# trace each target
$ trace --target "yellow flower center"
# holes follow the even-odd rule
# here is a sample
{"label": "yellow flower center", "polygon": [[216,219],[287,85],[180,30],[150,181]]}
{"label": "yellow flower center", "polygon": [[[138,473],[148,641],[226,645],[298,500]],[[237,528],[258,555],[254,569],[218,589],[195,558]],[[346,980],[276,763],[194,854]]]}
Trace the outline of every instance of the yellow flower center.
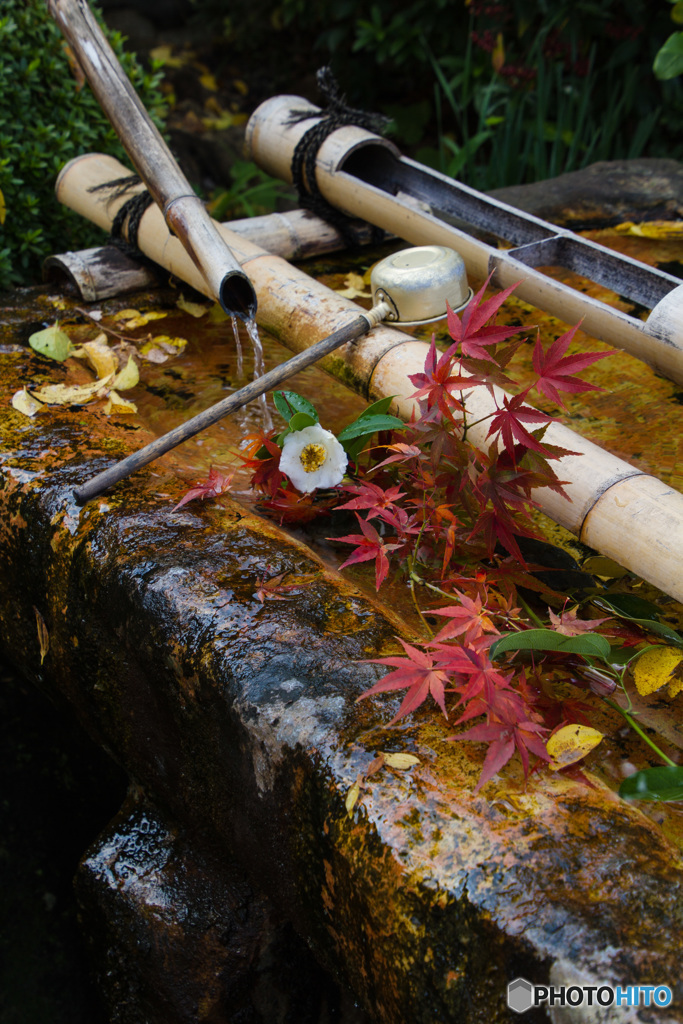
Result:
{"label": "yellow flower center", "polygon": [[315,472],[324,464],[327,458],[327,451],[324,445],[314,443],[310,443],[302,449],[299,457],[302,466],[307,473]]}

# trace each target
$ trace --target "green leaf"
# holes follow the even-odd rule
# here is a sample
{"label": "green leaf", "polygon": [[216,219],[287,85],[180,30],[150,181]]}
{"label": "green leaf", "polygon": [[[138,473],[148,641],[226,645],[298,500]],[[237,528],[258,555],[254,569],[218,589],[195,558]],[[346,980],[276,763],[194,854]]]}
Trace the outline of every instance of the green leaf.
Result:
{"label": "green leaf", "polygon": [[626,778],[619,788],[619,795],[624,799],[634,799],[664,801],[670,801],[683,800],[683,766],[661,766],[640,771]]}
{"label": "green leaf", "polygon": [[601,594],[594,602],[599,606],[605,606],[620,617],[632,622],[647,631],[663,637],[676,645],[683,646],[683,637],[673,628],[651,616],[660,613],[660,609],[654,604],[632,595],[615,594],[608,597]]}
{"label": "green leaf", "polygon": [[662,80],[667,80],[675,77],[683,73],[683,32],[675,32],[668,38],[655,57],[653,68],[656,77]]}
{"label": "green leaf", "polygon": [[343,429],[337,437],[343,443],[348,440],[369,435],[381,430],[398,429],[403,429],[405,426],[404,422],[395,416],[385,414],[360,417]]}
{"label": "green leaf", "polygon": [[608,640],[600,634],[590,633],[569,637],[549,629],[532,629],[521,632],[506,634],[493,644],[490,650],[490,659],[494,660],[507,651],[529,650],[534,651],[552,651],[606,659],[610,653],[610,645]]}
{"label": "green leaf", "polygon": [[391,395],[378,400],[367,407],[357,418],[359,420],[373,415],[387,413],[392,401],[395,396]]}
{"label": "green leaf", "polygon": [[289,431],[299,431],[304,429],[309,426],[315,425],[318,421],[306,412],[298,412],[293,415],[289,421]]}
{"label": "green leaf", "polygon": [[278,390],[273,393],[273,399],[276,409],[285,420],[289,422],[294,413],[304,413],[311,417],[313,423],[317,423],[319,418],[314,406],[306,399],[295,392],[291,391]]}
{"label": "green leaf", "polygon": [[605,604],[618,615],[632,619],[639,619],[658,620],[661,612],[657,605],[634,595],[616,593],[609,595],[600,594],[600,603]]}
{"label": "green leaf", "polygon": [[67,334],[59,328],[58,323],[41,331],[32,334],[29,338],[29,344],[34,350],[47,357],[61,362],[68,358],[73,350],[73,346]]}

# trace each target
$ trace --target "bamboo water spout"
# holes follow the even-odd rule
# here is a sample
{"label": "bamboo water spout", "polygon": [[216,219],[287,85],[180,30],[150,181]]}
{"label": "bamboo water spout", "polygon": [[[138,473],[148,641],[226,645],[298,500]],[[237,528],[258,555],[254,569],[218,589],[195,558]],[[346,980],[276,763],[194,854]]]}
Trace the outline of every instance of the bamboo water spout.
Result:
{"label": "bamboo water spout", "polygon": [[[571,324],[581,321],[585,332],[642,360],[669,378],[683,384],[683,287],[680,280],[498,201],[405,157],[389,142],[361,128],[346,126],[331,133],[321,145],[316,158],[316,182],[324,198],[343,212],[394,233],[414,245],[439,244],[452,247],[464,258],[470,277],[481,282],[492,272],[492,284],[500,289],[521,280],[515,295]],[[247,125],[246,139],[251,158],[270,174],[291,182],[293,152],[306,131],[320,120],[321,111],[298,96],[277,96],[260,104]],[[558,265],[590,278],[654,311],[645,323],[547,276],[537,268]],[[481,231],[499,236],[504,248],[495,248],[476,237]],[[311,111],[304,120],[291,118],[303,111]]]}
{"label": "bamboo water spout", "polygon": [[244,318],[254,317],[256,298],[250,281],[176,163],[161,135],[149,117],[90,10],[85,0],[48,0],[48,8],[77,58],[100,105],[112,124],[149,192],[162,211],[169,228],[180,240],[208,284],[211,297],[217,300],[226,312]]}
{"label": "bamboo water spout", "polygon": [[[567,501],[548,488],[533,493],[543,511],[578,537],[679,600],[683,600],[683,496],[654,477],[644,473],[577,434],[561,423],[553,422],[545,435],[547,442],[580,454],[559,459],[556,469],[571,500]],[[241,260],[247,264],[259,299],[257,318],[260,325],[296,353],[338,328],[342,316],[360,312],[358,307],[279,258],[228,232],[230,243]],[[381,323],[353,345],[347,345],[320,360],[321,367],[361,394],[372,399],[395,395],[392,411],[408,420],[412,411],[410,375],[423,371],[428,345]],[[126,170],[112,158],[96,154],[74,159],[62,170],[57,183],[58,199],[107,230],[120,202],[88,190],[92,185],[111,180]],[[207,294],[207,286],[178,241],[170,236],[158,207],[151,207],[142,218],[137,239],[143,252],[171,272]],[[488,417],[497,409],[493,397],[477,388],[466,400],[470,422]],[[485,444],[486,423],[482,422],[467,435],[478,445]]]}

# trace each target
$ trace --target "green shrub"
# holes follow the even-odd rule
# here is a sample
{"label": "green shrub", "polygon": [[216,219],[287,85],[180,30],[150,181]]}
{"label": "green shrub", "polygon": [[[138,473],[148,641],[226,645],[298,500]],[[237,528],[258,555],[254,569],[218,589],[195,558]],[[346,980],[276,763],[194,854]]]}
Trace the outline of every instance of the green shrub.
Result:
{"label": "green shrub", "polygon": [[[123,159],[125,153],[87,84],[79,83],[71,69],[63,37],[47,13],[44,0],[2,0],[0,15],[0,187],[5,206],[5,220],[0,229],[0,290],[39,280],[42,260],[51,253],[102,243],[102,232],[59,204],[53,195],[58,170],[72,157],[88,151],[103,151]],[[109,40],[146,106],[158,123],[165,107],[158,88],[158,71],[145,72],[131,54],[124,53],[121,35],[108,32]]]}

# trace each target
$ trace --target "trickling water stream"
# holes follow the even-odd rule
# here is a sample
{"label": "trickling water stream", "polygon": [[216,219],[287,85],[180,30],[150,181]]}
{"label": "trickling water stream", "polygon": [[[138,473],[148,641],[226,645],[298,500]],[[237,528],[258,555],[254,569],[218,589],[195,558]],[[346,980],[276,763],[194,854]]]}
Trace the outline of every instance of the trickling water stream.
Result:
{"label": "trickling water stream", "polygon": [[231,320],[235,342],[236,362],[236,372],[238,379],[242,379],[244,374],[243,351],[239,331],[238,318],[232,315]]}
{"label": "trickling water stream", "polygon": [[[264,360],[263,347],[256,322],[252,317],[245,321],[245,327],[251,342],[254,356],[254,381],[265,373],[265,365]],[[271,430],[273,425],[266,394],[262,394],[258,399],[262,412],[263,428],[264,432]]]}

